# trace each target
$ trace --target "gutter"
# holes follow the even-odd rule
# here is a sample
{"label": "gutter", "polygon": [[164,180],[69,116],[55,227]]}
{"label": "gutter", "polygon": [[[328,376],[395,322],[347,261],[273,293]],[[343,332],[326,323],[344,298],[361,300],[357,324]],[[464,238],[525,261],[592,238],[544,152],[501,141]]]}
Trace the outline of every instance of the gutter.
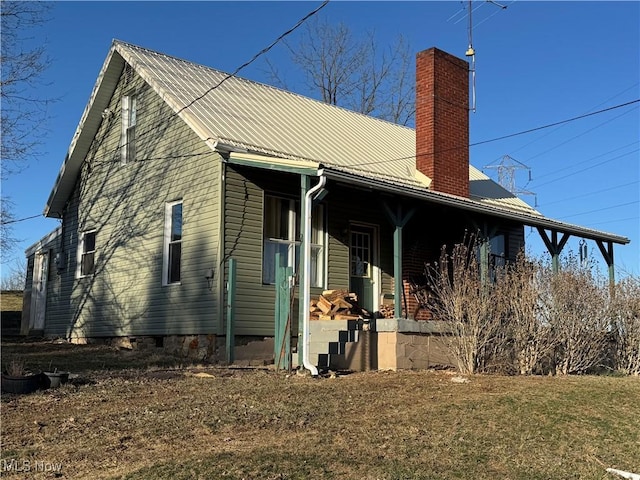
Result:
{"label": "gutter", "polygon": [[489,205],[481,204],[472,200],[456,197],[438,192],[417,190],[408,186],[387,183],[370,179],[339,171],[327,169],[323,174],[336,181],[346,183],[350,185],[359,185],[369,188],[407,196],[472,212],[488,215],[519,222],[525,225],[553,229],[587,239],[608,241],[623,245],[630,243],[628,238],[621,236],[561,222],[541,216],[510,211]]}
{"label": "gutter", "polygon": [[318,368],[309,361],[309,333],[310,311],[310,300],[311,252],[311,226],[312,222],[311,215],[313,198],[315,194],[323,190],[327,180],[325,175],[323,169],[318,169],[319,183],[307,191],[305,195],[305,213],[303,237],[304,244],[303,255],[304,262],[303,269],[303,279],[301,293],[303,300],[303,365],[314,377],[318,375]]}

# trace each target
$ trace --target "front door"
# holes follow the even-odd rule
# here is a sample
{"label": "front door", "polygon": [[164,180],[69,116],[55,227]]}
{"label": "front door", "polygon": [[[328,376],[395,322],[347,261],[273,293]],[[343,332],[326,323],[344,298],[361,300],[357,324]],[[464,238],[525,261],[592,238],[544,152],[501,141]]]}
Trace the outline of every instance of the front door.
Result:
{"label": "front door", "polygon": [[372,313],[376,307],[374,303],[375,293],[375,280],[377,271],[376,264],[376,228],[372,226],[355,225],[351,225],[350,242],[350,291],[357,294],[358,298],[358,304]]}
{"label": "front door", "polygon": [[47,287],[47,283],[49,268],[49,251],[36,252],[35,258],[31,296],[30,331],[37,330],[44,330],[45,322]]}

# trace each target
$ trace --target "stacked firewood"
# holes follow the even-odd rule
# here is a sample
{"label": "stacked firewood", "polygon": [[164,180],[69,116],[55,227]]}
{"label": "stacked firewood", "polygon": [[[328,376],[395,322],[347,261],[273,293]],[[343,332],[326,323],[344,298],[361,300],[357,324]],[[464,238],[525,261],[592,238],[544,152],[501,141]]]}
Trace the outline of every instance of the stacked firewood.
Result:
{"label": "stacked firewood", "polygon": [[353,320],[370,317],[370,313],[366,310],[360,307],[357,302],[357,294],[345,290],[325,290],[319,297],[310,299],[310,320]]}
{"label": "stacked firewood", "polygon": [[395,310],[394,304],[390,303],[392,304],[384,304],[380,305],[379,311],[380,315],[384,318],[394,318],[395,316]]}

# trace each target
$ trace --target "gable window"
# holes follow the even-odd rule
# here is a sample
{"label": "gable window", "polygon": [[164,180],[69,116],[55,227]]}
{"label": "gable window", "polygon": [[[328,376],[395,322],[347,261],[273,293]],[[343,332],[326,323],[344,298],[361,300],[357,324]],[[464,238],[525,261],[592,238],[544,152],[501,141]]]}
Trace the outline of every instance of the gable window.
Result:
{"label": "gable window", "polygon": [[136,151],[135,146],[135,132],[137,120],[137,97],[132,95],[122,97],[122,124],[121,147],[121,160],[123,164],[135,160]]}
{"label": "gable window", "polygon": [[[285,266],[289,266],[293,268],[294,273],[298,271],[300,256],[300,205],[298,201],[269,195],[265,195],[264,202],[264,234],[263,257],[263,284],[274,284],[276,270],[275,257],[276,253],[280,253],[280,257]],[[312,217],[311,254],[311,287],[323,287],[325,280],[325,252],[324,209],[321,204],[313,208]]]}
{"label": "gable window", "polygon": [[181,283],[181,258],[183,227],[183,205],[182,200],[168,203],[165,206],[164,248],[163,257],[163,284],[165,285]]}
{"label": "gable window", "polygon": [[89,231],[81,232],[78,248],[78,265],[77,276],[80,277],[92,276],[95,272],[96,239],[96,230]]}

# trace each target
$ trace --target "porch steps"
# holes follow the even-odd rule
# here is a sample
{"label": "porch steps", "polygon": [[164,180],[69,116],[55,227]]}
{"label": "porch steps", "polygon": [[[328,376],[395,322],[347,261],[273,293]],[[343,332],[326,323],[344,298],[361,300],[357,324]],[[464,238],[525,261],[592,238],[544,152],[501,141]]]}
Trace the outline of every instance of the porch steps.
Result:
{"label": "porch steps", "polygon": [[355,320],[315,320],[310,322],[309,339],[310,337],[309,350],[309,361],[320,369],[324,369],[331,368],[336,369],[345,368],[345,365],[349,363],[345,357],[346,357],[349,344],[357,343],[361,335],[362,325],[361,321]]}

